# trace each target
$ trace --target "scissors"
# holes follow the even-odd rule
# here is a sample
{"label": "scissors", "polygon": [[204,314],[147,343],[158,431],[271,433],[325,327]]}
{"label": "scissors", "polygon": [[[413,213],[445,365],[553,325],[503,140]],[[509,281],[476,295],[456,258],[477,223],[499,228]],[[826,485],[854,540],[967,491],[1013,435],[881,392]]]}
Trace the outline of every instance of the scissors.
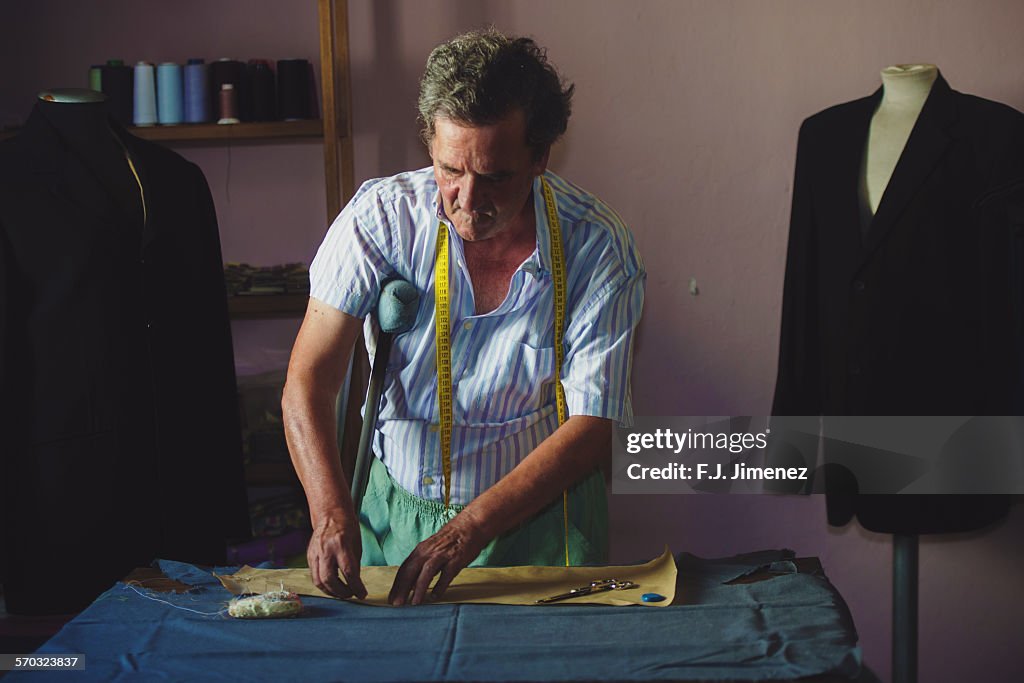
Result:
{"label": "scissors", "polygon": [[568,592],[552,596],[537,600],[534,604],[545,604],[602,592],[614,590],[622,590],[637,587],[638,584],[632,581],[626,580],[621,581],[616,579],[603,579],[593,581],[588,585],[572,589]]}

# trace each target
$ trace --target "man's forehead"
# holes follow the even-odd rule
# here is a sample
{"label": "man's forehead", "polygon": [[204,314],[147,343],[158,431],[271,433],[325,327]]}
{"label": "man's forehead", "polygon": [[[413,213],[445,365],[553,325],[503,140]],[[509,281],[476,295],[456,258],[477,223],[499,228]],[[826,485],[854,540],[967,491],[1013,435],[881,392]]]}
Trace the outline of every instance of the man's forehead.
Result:
{"label": "man's forehead", "polygon": [[531,154],[521,122],[504,120],[495,124],[473,125],[453,121],[449,119],[436,119],[435,124],[435,134],[430,146],[431,156],[439,166],[462,170],[465,165],[472,165],[475,172],[490,174],[514,169]]}
{"label": "man's forehead", "polygon": [[493,122],[481,123],[473,123],[441,115],[435,117],[433,126],[435,139],[439,136],[452,141],[469,139],[478,140],[499,139],[503,142],[527,145],[525,114],[519,109],[514,109],[501,118]]}

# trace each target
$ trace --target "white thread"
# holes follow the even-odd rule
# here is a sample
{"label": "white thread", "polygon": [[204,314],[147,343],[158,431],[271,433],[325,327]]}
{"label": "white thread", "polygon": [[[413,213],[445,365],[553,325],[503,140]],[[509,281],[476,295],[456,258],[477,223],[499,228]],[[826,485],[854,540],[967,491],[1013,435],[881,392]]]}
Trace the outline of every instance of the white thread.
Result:
{"label": "white thread", "polygon": [[[303,608],[299,595],[286,590],[282,580],[279,591],[273,591],[242,597],[233,598],[224,608],[216,612],[204,612],[175,604],[166,600],[142,593],[135,585],[142,585],[143,581],[131,581],[124,584],[126,588],[130,588],[141,597],[161,603],[177,609],[208,617],[228,615],[235,618],[249,619],[257,618],[292,617],[299,614]],[[192,592],[193,588],[187,592]]]}
{"label": "white thread", "polygon": [[141,585],[141,582],[135,582],[125,583],[125,588],[129,588],[134,591],[147,600],[152,600],[155,602],[161,602],[172,607],[204,616],[221,616],[227,611],[227,607],[215,612],[201,612],[200,610],[187,607],[183,607],[159,598],[156,598],[151,595],[147,595],[133,586],[133,584],[137,584]]}

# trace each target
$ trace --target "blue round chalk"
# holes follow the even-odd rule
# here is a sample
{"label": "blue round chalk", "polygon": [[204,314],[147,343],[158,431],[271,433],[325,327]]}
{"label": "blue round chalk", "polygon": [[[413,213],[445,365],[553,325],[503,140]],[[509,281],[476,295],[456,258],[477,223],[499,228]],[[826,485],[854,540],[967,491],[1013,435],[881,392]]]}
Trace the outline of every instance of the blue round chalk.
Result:
{"label": "blue round chalk", "polygon": [[660,602],[666,599],[663,595],[656,593],[646,593],[641,596],[642,602]]}

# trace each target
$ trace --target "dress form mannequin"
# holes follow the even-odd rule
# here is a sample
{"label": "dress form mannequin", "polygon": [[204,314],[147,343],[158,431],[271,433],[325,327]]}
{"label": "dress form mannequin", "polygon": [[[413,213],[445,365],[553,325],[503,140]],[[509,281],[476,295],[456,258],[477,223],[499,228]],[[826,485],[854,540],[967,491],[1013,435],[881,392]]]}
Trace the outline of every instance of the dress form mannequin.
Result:
{"label": "dress form mannequin", "polygon": [[[778,415],[976,415],[1019,415],[1021,373],[1021,253],[1008,192],[1024,183],[1024,114],[1003,104],[953,90],[934,66],[921,64],[886,68],[882,73],[882,88],[870,95],[832,106],[807,118],[800,128],[787,259],[778,378],[772,412]],[[1004,518],[1010,502],[1004,495],[894,496],[832,487],[826,500],[830,525],[843,526],[855,516],[864,529],[894,535],[894,681],[910,681],[915,677],[917,535],[975,532]]]}
{"label": "dress form mannequin", "polygon": [[[22,408],[20,424],[33,426],[12,450],[18,454],[19,486],[11,495],[16,507],[11,517],[19,535],[50,533],[66,556],[58,557],[24,537],[15,539],[5,589],[10,614],[73,612],[133,566],[147,565],[157,551],[146,521],[154,515],[147,503],[158,468],[152,449],[134,448],[137,443],[154,443],[155,396],[151,387],[133,376],[150,372],[142,359],[123,367],[109,361],[111,351],[126,359],[125,349],[140,349],[147,342],[130,312],[143,307],[136,288],[97,287],[93,278],[108,276],[136,283],[145,217],[140,186],[128,161],[126,149],[111,126],[105,95],[88,90],[55,89],[39,92],[33,113],[34,125],[55,144],[32,148],[31,158],[45,165],[26,173],[29,188],[35,178],[48,190],[44,199],[30,202],[39,216],[65,209],[72,240],[45,220],[21,224],[16,207],[4,216],[10,221],[11,259],[22,272],[47,273],[51,286],[40,286],[27,276],[15,288],[23,295],[6,300],[14,321],[6,333],[13,350],[7,362],[17,365],[8,381],[22,392],[45,391],[51,398]],[[127,397],[122,401],[110,401],[82,423],[69,423],[63,408],[47,409],[47,404],[62,405],[52,393],[56,384],[70,397],[109,395]],[[62,350],[40,344],[30,321],[51,316],[75,332]],[[82,561],[92,555],[90,563],[50,588],[57,580],[49,571],[59,560]],[[116,426],[123,451],[112,438],[96,449],[72,445]],[[59,356],[89,355],[101,369],[93,373],[77,373],[78,365]],[[90,315],[109,341],[100,344],[73,311]],[[69,413],[90,411],[88,400],[73,398]],[[55,261],[40,268],[38,255],[46,252]],[[39,240],[22,239],[31,232],[38,232]],[[65,378],[54,382],[54,366]],[[51,441],[42,433],[60,434]],[[65,438],[68,447],[53,446]]]}
{"label": "dress form mannequin", "polygon": [[882,70],[883,96],[872,118],[869,130],[860,191],[861,202],[869,221],[877,211],[883,195],[938,74],[937,66],[929,64],[889,66]]}
{"label": "dress form mannequin", "polygon": [[156,557],[173,557],[206,564],[223,563],[226,539],[244,538],[248,533],[235,376],[215,208],[202,170],[170,150],[133,136],[111,118],[103,96],[89,91],[53,90],[41,93],[21,133],[0,143],[0,454],[0,574],[9,615],[65,614],[79,610],[135,567],[146,566]]}
{"label": "dress form mannequin", "polygon": [[[937,66],[928,64],[889,66],[882,70],[883,95],[878,107],[871,119],[859,188],[862,233],[866,233],[875,214],[938,74]],[[918,565],[918,539],[915,534],[893,534],[893,680],[899,683],[910,683],[917,680]]]}

